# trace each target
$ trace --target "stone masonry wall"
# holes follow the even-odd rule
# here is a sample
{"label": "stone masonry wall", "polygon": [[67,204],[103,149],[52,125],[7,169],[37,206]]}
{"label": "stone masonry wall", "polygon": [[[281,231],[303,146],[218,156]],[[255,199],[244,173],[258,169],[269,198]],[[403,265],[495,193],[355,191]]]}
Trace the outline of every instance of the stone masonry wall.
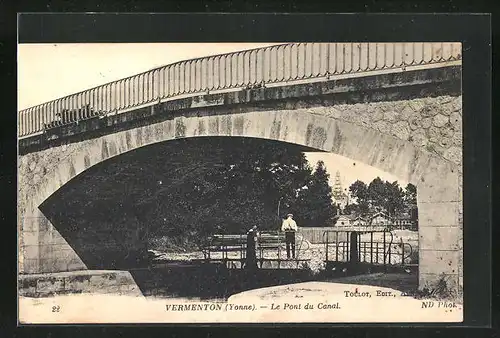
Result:
{"label": "stone masonry wall", "polygon": [[[347,104],[325,107],[320,114],[378,130],[382,133],[392,135],[402,140],[410,142],[415,148],[424,150],[444,160],[455,164],[458,172],[458,200],[457,211],[458,222],[453,222],[457,229],[446,224],[427,228],[425,223],[420,222],[421,229],[419,233],[420,247],[425,255],[425,249],[439,249],[443,242],[458,242],[456,246],[447,246],[458,252],[458,292],[460,296],[463,292],[463,182],[462,143],[463,134],[462,127],[462,96],[440,96],[435,98],[427,97],[404,101],[382,102],[359,104]],[[455,273],[454,269],[444,269],[450,272]],[[421,277],[421,284],[425,284]],[[454,285],[456,281],[449,282]]]}

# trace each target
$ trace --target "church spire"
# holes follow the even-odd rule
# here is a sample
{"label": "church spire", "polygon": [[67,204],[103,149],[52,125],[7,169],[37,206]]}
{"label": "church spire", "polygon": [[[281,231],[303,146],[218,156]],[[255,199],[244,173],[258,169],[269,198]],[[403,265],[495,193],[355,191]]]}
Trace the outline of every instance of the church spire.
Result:
{"label": "church spire", "polygon": [[334,197],[334,198],[338,200],[342,198],[343,193],[340,176],[340,172],[337,170],[334,181],[334,184],[332,193]]}
{"label": "church spire", "polygon": [[340,172],[337,170],[334,180],[333,186],[332,189],[332,195],[334,202],[338,205],[343,209],[348,203],[348,197],[344,191],[342,187],[341,180]]}

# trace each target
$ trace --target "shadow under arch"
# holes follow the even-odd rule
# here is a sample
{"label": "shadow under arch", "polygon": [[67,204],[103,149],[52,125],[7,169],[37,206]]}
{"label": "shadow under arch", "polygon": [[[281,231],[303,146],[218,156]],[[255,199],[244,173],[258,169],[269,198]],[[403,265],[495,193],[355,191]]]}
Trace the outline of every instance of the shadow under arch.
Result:
{"label": "shadow under arch", "polygon": [[[186,223],[186,233],[189,229],[190,220],[196,224],[200,223],[200,219],[189,217],[193,210],[176,208],[176,204],[196,205],[205,215],[208,209],[211,216],[215,208],[207,208],[206,204],[200,205],[197,196],[193,196],[193,187],[205,183],[218,168],[225,168],[232,160],[240,161],[250,152],[280,161],[281,156],[294,156],[314,149],[283,142],[245,137],[223,137],[204,138],[197,137],[177,139],[148,145],[108,159],[93,166],[76,176],[54,193],[40,205],[39,209],[80,257],[88,269],[96,270],[109,269],[127,269],[141,265],[140,256],[147,251],[147,238],[152,235],[151,230],[166,227],[175,222]],[[235,214],[234,210],[223,209],[219,212],[225,217],[228,223],[236,223],[244,217]],[[241,186],[234,194],[233,198],[245,191],[251,195],[252,185],[247,182],[240,182]],[[274,217],[275,201],[264,196],[263,204],[269,206]],[[255,212],[265,213],[265,207]],[[247,216],[251,216],[253,211],[249,211]]]}

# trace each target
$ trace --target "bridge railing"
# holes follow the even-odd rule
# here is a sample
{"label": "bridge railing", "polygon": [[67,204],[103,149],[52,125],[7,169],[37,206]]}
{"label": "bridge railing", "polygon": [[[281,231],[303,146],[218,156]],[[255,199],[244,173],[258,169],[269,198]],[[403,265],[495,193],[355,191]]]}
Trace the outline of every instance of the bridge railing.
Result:
{"label": "bridge railing", "polygon": [[188,95],[297,81],[317,81],[330,76],[389,70],[399,71],[403,68],[414,66],[444,63],[461,60],[461,43],[291,43],[183,61],[161,67],[77,93],[20,111],[18,118],[18,137],[27,137],[51,128],[112,113],[117,113],[136,107]]}

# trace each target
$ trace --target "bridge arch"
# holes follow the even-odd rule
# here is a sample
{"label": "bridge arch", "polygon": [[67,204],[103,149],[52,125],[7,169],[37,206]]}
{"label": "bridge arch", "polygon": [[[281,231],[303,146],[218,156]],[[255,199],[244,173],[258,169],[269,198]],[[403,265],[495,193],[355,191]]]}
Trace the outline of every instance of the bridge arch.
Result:
{"label": "bridge arch", "polygon": [[[66,243],[66,256],[56,255],[52,258],[46,254],[38,256],[45,246],[56,244],[64,246],[65,241],[38,209],[39,205],[69,181],[89,168],[119,155],[153,144],[181,138],[221,136],[253,137],[297,144],[340,155],[372,166],[413,183],[418,187],[420,255],[420,287],[434,283],[444,274],[455,287],[462,285],[461,248],[461,172],[460,165],[449,152],[442,155],[430,152],[421,140],[415,141],[418,129],[411,128],[412,116],[408,116],[405,124],[387,118],[374,123],[375,116],[388,114],[376,106],[357,115],[338,107],[312,107],[266,110],[258,109],[219,115],[208,115],[193,113],[80,142],[48,149],[21,157],[20,167],[27,172],[32,168],[47,167],[47,172],[23,176],[31,179],[31,185],[20,182],[20,213],[24,242],[30,241],[29,236],[37,236],[38,247],[31,253],[24,251],[20,271],[27,273],[86,269],[85,265]],[[55,154],[60,158],[58,162],[33,165],[36,161],[49,161]],[[21,251],[28,245],[21,245]]]}
{"label": "bridge arch", "polygon": [[[96,139],[84,141],[85,144],[65,145],[60,146],[65,153],[59,163],[51,168],[30,187],[30,202],[32,208],[39,205],[61,187],[87,169],[104,161],[133,150],[157,143],[181,138],[223,136],[230,136],[259,138],[296,144],[339,155],[367,164],[423,187],[438,183],[431,177],[436,176],[441,184],[433,186],[433,195],[437,194],[436,188],[445,188],[443,182],[449,182],[451,189],[458,192],[457,177],[459,169],[456,163],[416,147],[411,143],[388,133],[384,133],[372,127],[364,126],[333,117],[317,114],[314,109],[305,112],[296,110],[254,111],[227,115],[179,117],[158,123],[135,128],[135,129],[102,136]],[[454,177],[453,181],[446,177]]]}

